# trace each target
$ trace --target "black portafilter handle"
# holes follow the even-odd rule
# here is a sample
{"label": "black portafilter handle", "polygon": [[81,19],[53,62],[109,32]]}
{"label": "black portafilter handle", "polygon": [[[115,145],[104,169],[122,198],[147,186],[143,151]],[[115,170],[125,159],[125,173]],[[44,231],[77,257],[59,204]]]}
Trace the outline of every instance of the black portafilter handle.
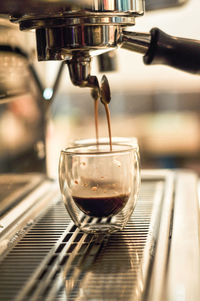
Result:
{"label": "black portafilter handle", "polygon": [[165,33],[158,28],[154,28],[150,31],[151,37],[150,44],[148,50],[143,58],[145,64],[149,65],[156,64],[162,64],[170,66],[190,73],[196,74],[200,74],[200,41],[196,40],[177,37],[171,36]]}

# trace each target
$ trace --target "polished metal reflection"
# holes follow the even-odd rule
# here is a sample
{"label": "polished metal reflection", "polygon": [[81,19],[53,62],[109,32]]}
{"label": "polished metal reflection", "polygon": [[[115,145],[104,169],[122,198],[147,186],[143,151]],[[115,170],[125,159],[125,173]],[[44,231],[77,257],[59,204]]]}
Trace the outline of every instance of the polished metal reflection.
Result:
{"label": "polished metal reflection", "polygon": [[198,176],[191,172],[179,172],[179,177],[176,183],[176,191],[174,211],[173,233],[169,259],[170,259],[169,263],[167,287],[167,294],[166,301],[177,300],[199,300],[200,294],[200,268],[199,270],[200,262],[200,252],[199,245],[200,241],[199,224],[199,211],[197,190],[198,180]]}
{"label": "polished metal reflection", "polygon": [[133,51],[144,54],[148,51],[150,44],[151,39],[151,35],[148,33],[140,33],[128,31],[124,30],[121,37],[120,36],[121,42],[121,48],[127,49],[128,50]]}
{"label": "polished metal reflection", "polygon": [[[76,1],[73,5],[72,1],[38,1],[42,6],[34,5],[32,1],[29,1],[29,6],[25,10],[20,6],[21,2],[16,5],[16,10],[10,9],[11,21],[19,24],[21,30],[36,29],[36,36],[38,59],[39,61],[54,60],[69,60],[69,66],[72,82],[82,87],[91,86],[85,83],[84,74],[90,69],[89,62],[84,65],[79,63],[76,57],[84,56],[82,57],[98,55],[106,51],[112,50],[118,46],[122,29],[126,26],[131,26],[135,24],[135,17],[143,15],[144,11],[144,4],[143,0],[95,0],[91,1]],[[0,6],[0,12],[9,7]],[[84,73],[80,78],[80,68]],[[77,77],[74,70],[79,70]],[[78,64],[75,66],[75,61]]]}
{"label": "polished metal reflection", "polygon": [[53,7],[54,11],[60,9],[64,7],[69,10],[76,9],[86,9],[94,11],[129,11],[140,12],[143,8],[143,0],[108,0],[110,1],[104,0],[58,0],[60,1],[54,0],[30,0],[26,1],[22,0],[8,0],[6,1],[0,1],[0,7],[1,13],[13,13],[36,12],[41,12],[41,7],[48,10],[48,9]]}
{"label": "polished metal reflection", "polygon": [[[161,207],[164,187],[162,182],[156,182],[154,183],[145,183],[141,197],[138,202],[132,217],[124,231],[116,233],[110,236],[105,236],[101,235],[94,238],[86,248],[78,245],[74,251],[70,256],[69,260],[64,269],[65,287],[67,296],[67,300],[80,300],[84,301],[95,300],[134,300],[136,301],[143,300],[145,289],[147,286],[149,266],[155,245],[157,235],[157,231],[159,223],[159,214]],[[153,196],[153,203],[149,193],[150,189]]]}
{"label": "polished metal reflection", "polygon": [[[134,286],[133,284],[137,278],[137,270],[141,260],[141,252],[140,247],[135,247],[133,250],[133,245],[129,243],[122,233],[116,236],[112,236],[106,243],[106,239],[102,240],[102,238],[98,237],[95,242],[97,249],[103,246],[104,252],[100,252],[100,253],[96,260],[92,261],[90,259],[90,251],[92,255],[92,249],[88,252],[88,256],[82,260],[80,264],[75,269],[72,277],[66,280],[65,284],[66,286],[66,292],[69,300],[73,300],[73,291],[79,282],[78,298],[85,301],[94,300],[138,300],[138,295],[140,295],[143,284],[142,279],[138,279],[138,285]],[[84,274],[83,281],[80,281],[80,275]],[[113,261],[111,258],[113,255]],[[112,249],[115,248],[115,251]]]}
{"label": "polished metal reflection", "polygon": [[[62,0],[58,1],[40,0],[35,1],[31,0],[25,2],[21,0],[16,1],[12,0],[7,1],[1,1],[0,6],[0,13],[6,13],[10,15],[13,22],[19,23],[21,30],[30,29],[36,29],[37,51],[39,60],[68,60],[77,52],[87,51],[90,55],[101,54],[103,51],[116,48],[120,43],[123,48],[138,52],[145,54],[147,52],[150,41],[148,35],[125,33],[121,35],[123,29],[127,26],[131,26],[135,24],[135,17],[143,15],[144,11],[144,0],[88,0],[80,1]],[[179,4],[185,2],[184,0],[177,0]],[[155,7],[161,7],[156,3],[162,1],[156,1]]]}
{"label": "polished metal reflection", "polygon": [[151,263],[156,239],[156,230],[160,220],[158,215],[165,188],[165,180],[159,175],[155,177],[143,174],[143,178],[140,196],[131,220],[124,230],[110,236],[96,236],[84,234],[73,225],[63,206],[62,202],[55,203],[56,196],[52,195],[52,201],[48,196],[54,183],[48,183],[47,190],[43,190],[43,197],[35,191],[37,202],[42,202],[44,211],[39,218],[38,213],[43,210],[34,212],[34,208],[30,211],[32,223],[17,243],[13,243],[10,247],[11,252],[2,261],[0,267],[0,278],[1,282],[0,299],[5,300],[12,300],[17,296],[18,300],[68,300],[86,300],[142,300],[143,293],[147,288],[149,264]]}
{"label": "polished metal reflection", "polygon": [[143,10],[143,1],[139,0],[125,0],[127,1],[121,0],[108,0],[110,1],[104,0],[93,0],[93,6],[94,10],[101,11],[131,11],[135,13],[141,13]]}
{"label": "polished metal reflection", "polygon": [[128,22],[131,26],[134,17],[137,16],[143,15],[144,11],[144,4],[143,0],[127,0],[125,1],[121,0],[113,1],[97,0],[99,1],[93,0],[90,6],[84,6],[80,0],[78,8],[77,6],[71,7],[71,10],[66,8],[62,6],[60,8],[52,7],[47,5],[48,10],[40,10],[36,13],[31,11],[31,6],[26,14],[12,14],[11,17],[12,21],[20,23],[20,29],[37,28],[56,26],[67,25],[90,24],[119,24],[128,25]]}
{"label": "polished metal reflection", "polygon": [[77,86],[84,87],[88,87],[95,88],[99,89],[98,81],[96,76],[92,76],[90,73],[91,69],[90,67],[91,57],[86,53],[77,53],[77,55],[74,55],[71,60],[68,60],[67,63],[69,68],[69,72],[72,83]]}
{"label": "polished metal reflection", "polygon": [[98,54],[107,50],[117,47],[117,43],[120,35],[120,26],[116,25],[79,25],[77,26],[70,26],[54,28],[42,28],[36,29],[37,48],[38,56],[38,61],[51,60],[65,60],[69,58],[78,52],[88,51],[93,57],[98,50]]}
{"label": "polished metal reflection", "polygon": [[116,1],[106,1],[104,0],[100,1],[92,0],[89,7],[80,2],[80,7],[73,7],[73,9],[55,8],[49,7],[49,10],[41,10],[39,13],[31,12],[31,8],[26,14],[12,14],[11,19],[14,22],[18,22],[21,30],[32,29],[36,29],[37,46],[38,56],[38,60],[66,60],[68,55],[74,55],[74,51],[92,51],[98,49],[116,48],[122,27],[134,25],[136,16],[140,16],[144,13],[143,0],[130,0],[124,1],[120,0]]}
{"label": "polished metal reflection", "polygon": [[[186,300],[199,301],[199,221],[197,191],[197,177],[182,171],[175,172],[160,170],[142,171],[142,182],[140,198],[137,204],[131,221],[123,231],[109,236],[96,236],[84,234],[73,225],[63,206],[62,202],[58,202],[57,184],[52,182],[44,183],[21,203],[20,209],[14,207],[14,212],[1,221],[0,230],[4,232],[5,223],[11,222],[13,229],[10,236],[10,226],[3,237],[9,237],[10,241],[0,241],[0,246],[8,249],[5,257],[1,257],[0,274],[0,300],[36,300],[53,301],[57,300],[70,301],[79,300],[83,301],[94,300],[132,300],[137,301]],[[19,229],[23,235],[19,236]]]}
{"label": "polished metal reflection", "polygon": [[[46,11],[50,7],[57,10],[62,7],[69,9],[76,8],[76,9],[85,8],[96,10],[103,10],[101,9],[112,11],[117,10],[121,11],[130,10],[143,11],[143,1],[137,0],[108,0],[110,1],[104,0],[58,0],[26,0],[28,1],[20,0],[9,0],[5,1],[0,1],[0,12],[8,14],[14,13],[18,13],[37,12],[41,12],[41,8]],[[173,7],[182,5],[192,0],[145,0],[145,8],[147,11]]]}

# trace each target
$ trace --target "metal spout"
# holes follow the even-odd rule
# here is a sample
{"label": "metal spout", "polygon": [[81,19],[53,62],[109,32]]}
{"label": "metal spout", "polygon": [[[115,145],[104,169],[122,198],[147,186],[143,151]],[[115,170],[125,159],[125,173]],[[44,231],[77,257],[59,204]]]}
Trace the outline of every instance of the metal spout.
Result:
{"label": "metal spout", "polygon": [[87,87],[94,88],[98,87],[98,84],[96,76],[93,76],[90,74],[91,70],[91,56],[87,53],[78,52],[72,56],[72,59],[66,61],[67,65],[68,65],[70,77],[72,82],[75,86],[83,87]]}

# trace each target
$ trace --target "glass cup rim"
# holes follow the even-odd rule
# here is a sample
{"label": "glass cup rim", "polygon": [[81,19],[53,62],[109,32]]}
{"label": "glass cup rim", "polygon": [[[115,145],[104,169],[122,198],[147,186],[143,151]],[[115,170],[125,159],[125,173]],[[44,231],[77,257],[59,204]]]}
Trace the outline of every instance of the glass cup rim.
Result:
{"label": "glass cup rim", "polygon": [[[138,146],[138,141],[137,137],[133,136],[112,136],[112,143],[121,144],[129,144]],[[91,144],[96,142],[96,138],[94,137],[90,138],[83,138],[74,140],[70,145],[72,146],[77,145],[86,145]],[[103,136],[104,137],[99,137],[99,143],[109,143],[109,137]]]}
{"label": "glass cup rim", "polygon": [[[122,149],[114,150],[110,151],[110,149],[103,151],[94,151],[90,150],[83,152],[77,151],[75,150],[85,149],[83,148],[87,149],[88,147],[97,146],[97,144],[95,143],[89,143],[91,144],[72,146],[61,149],[61,153],[63,153],[66,155],[75,155],[79,156],[88,155],[92,156],[97,155],[111,155],[115,154],[124,153],[131,151],[133,151],[137,152],[137,147],[129,144],[120,143],[112,143],[112,146],[118,146],[116,147],[122,146],[126,148]],[[110,146],[110,144],[108,143],[99,143],[98,146],[107,145],[105,146]]]}

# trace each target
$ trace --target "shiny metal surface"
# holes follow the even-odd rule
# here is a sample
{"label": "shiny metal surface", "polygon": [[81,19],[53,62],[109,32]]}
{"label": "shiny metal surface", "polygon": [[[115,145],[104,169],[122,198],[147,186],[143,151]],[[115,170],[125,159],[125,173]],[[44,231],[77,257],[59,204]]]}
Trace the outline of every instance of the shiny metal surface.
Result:
{"label": "shiny metal surface", "polygon": [[[148,49],[149,41],[148,35],[142,34],[132,34],[128,31],[121,36],[124,27],[135,25],[135,18],[144,14],[144,0],[115,0],[67,1],[62,0],[58,1],[39,0],[35,1],[29,0],[24,6],[20,0],[14,3],[13,0],[9,0],[0,4],[0,13],[9,14],[12,21],[19,24],[21,30],[32,29],[36,29],[36,35],[38,60],[42,61],[53,60],[68,60],[78,53],[85,56],[85,52],[92,56],[101,54],[105,51],[112,50],[121,44],[123,48],[146,54]],[[166,0],[169,7],[173,6],[175,1],[179,4],[185,3],[185,0],[173,0],[173,4],[171,5],[171,0]],[[159,8],[163,6],[163,1],[160,1],[152,6]],[[84,78],[80,79],[80,87],[89,86],[84,84]],[[74,76],[71,81],[78,85],[78,81],[74,81]],[[151,2],[148,1],[149,7],[151,7]]]}
{"label": "shiny metal surface", "polygon": [[[170,245],[171,241],[170,240],[172,234],[173,224],[174,195],[176,194],[176,189],[175,185],[176,181],[176,173],[169,171],[166,177],[163,199],[162,208],[160,214],[160,220],[159,229],[157,229],[157,246],[155,250],[155,258],[153,266],[151,272],[151,276],[148,293],[147,294],[148,298],[146,299],[149,301],[156,301],[165,300],[166,286],[166,279],[168,260]],[[151,174],[151,178],[153,179],[159,176],[162,177],[162,170],[158,171],[158,170],[153,172],[149,171],[146,172],[146,176]]]}
{"label": "shiny metal surface", "polygon": [[99,90],[99,86],[97,77],[90,74],[91,69],[90,67],[91,57],[86,53],[77,53],[77,55],[74,55],[71,59],[67,61],[67,64],[69,68],[69,72],[71,80],[73,84],[82,87],[88,87],[92,88],[96,90]]}
{"label": "shiny metal surface", "polygon": [[5,2],[4,1],[0,3],[0,7],[1,13],[11,13],[35,12],[41,12],[41,7],[45,9],[45,8],[49,10],[53,7],[54,10],[59,9],[66,8],[69,10],[87,9],[93,11],[131,11],[135,12],[143,10],[143,0],[113,0],[68,0],[29,0],[25,2],[25,4],[23,0],[9,0]]}
{"label": "shiny metal surface", "polygon": [[103,75],[101,81],[101,89],[100,87],[101,95],[101,102],[106,105],[107,104],[109,104],[111,99],[111,95],[109,83],[107,78],[106,75]]}
{"label": "shiny metal surface", "polygon": [[[84,7],[80,0],[80,8],[65,9],[63,8],[58,11],[51,11],[51,9],[46,12],[41,10],[39,14],[31,13],[22,14],[17,16],[13,15],[11,18],[13,22],[19,22],[21,30],[28,29],[37,29],[36,33],[38,44],[38,54],[39,60],[60,59],[65,59],[66,54],[72,54],[74,50],[90,50],[98,48],[103,48],[116,47],[117,38],[120,31],[121,26],[135,25],[135,16],[142,15],[144,11],[142,0],[114,1],[94,1],[91,2],[90,8]],[[45,53],[45,48],[48,48],[48,53]]]}
{"label": "shiny metal surface", "polygon": [[[119,0],[95,0],[91,1],[81,1],[72,3],[71,1],[41,1],[34,3],[29,0],[29,6],[22,8],[20,0],[14,7],[9,10],[8,6],[0,5],[0,12],[3,12],[7,8],[13,22],[18,22],[21,30],[36,29],[37,52],[39,61],[56,60],[70,60],[69,65],[71,78],[73,83],[82,87],[86,87],[91,86],[90,81],[85,85],[85,74],[90,67],[89,60],[84,67],[82,63],[81,69],[85,69],[81,77],[80,68],[80,60],[73,59],[74,56],[81,56],[85,57],[90,55],[92,56],[97,55],[109,50],[117,47],[118,42],[121,32],[123,26],[135,25],[135,17],[144,14],[144,5],[143,0],[129,0],[125,1]],[[76,76],[74,70],[77,70],[78,74]]]}
{"label": "shiny metal surface", "polygon": [[90,74],[91,65],[91,57],[112,49],[117,47],[117,43],[121,30],[119,25],[113,25],[111,24],[105,24],[86,25],[88,24],[69,26],[65,26],[49,28],[40,28],[36,29],[36,35],[38,59],[39,61],[54,60],[65,60],[69,68],[70,77],[73,84],[82,87],[94,87],[93,78]]}
{"label": "shiny metal surface", "polygon": [[134,32],[123,30],[122,34],[120,38],[121,44],[121,48],[127,49],[128,50],[137,52],[145,55],[149,48],[151,39],[151,35],[148,33],[142,33]]}
{"label": "shiny metal surface", "polygon": [[74,26],[54,28],[44,28],[36,30],[37,51],[39,61],[50,60],[65,60],[69,59],[78,52],[80,56],[80,54],[84,52],[88,53],[93,56],[117,47],[117,42],[119,38],[120,32],[120,27],[116,25],[77,25],[79,26]]}
{"label": "shiny metal surface", "polygon": [[[0,9],[1,13],[8,13],[6,14],[15,13],[21,13],[29,11],[41,11],[41,7],[43,9],[49,8],[50,5],[54,10],[60,7],[65,7],[69,9],[79,8],[82,6],[89,8],[93,7],[91,8],[98,10],[104,9],[105,10],[133,10],[137,9],[140,10],[142,9],[141,5],[142,1],[134,0],[108,0],[110,1],[102,0],[43,0],[30,0],[26,1],[22,0],[9,0],[5,1],[0,1]],[[150,0],[145,0],[145,7],[147,11],[155,10],[165,8],[169,8],[182,5],[188,2],[190,0],[156,0],[158,1]]]}
{"label": "shiny metal surface", "polygon": [[[89,6],[80,1],[78,7],[72,5],[67,8],[64,6],[53,7],[49,6],[47,10],[31,11],[32,7],[24,14],[12,14],[11,19],[14,22],[18,22],[21,30],[30,29],[36,29],[36,35],[38,60],[42,61],[47,60],[68,60],[78,53],[78,56],[82,55],[85,57],[86,53],[93,56],[117,47],[119,36],[121,32],[121,27],[135,24],[135,16],[143,15],[144,9],[142,0],[130,0],[126,1],[118,0],[116,1],[92,0]],[[73,71],[72,82],[82,87],[89,86],[84,84],[85,79],[77,75],[80,80],[75,80],[75,74]],[[75,59],[68,64],[75,69],[80,69],[80,66],[75,66]],[[72,67],[69,72],[72,74]]]}
{"label": "shiny metal surface", "polygon": [[[0,260],[0,300],[26,301],[41,300],[45,301],[104,300],[134,300],[138,301],[199,300],[199,216],[197,194],[197,176],[190,172],[182,171],[175,172],[160,170],[142,171],[142,183],[140,195],[135,210],[127,227],[122,231],[109,236],[99,236],[84,234],[74,226],[63,205],[56,196],[56,188],[50,191],[51,184],[47,182],[35,195],[37,200],[35,207],[26,207],[24,221],[18,229],[11,235],[4,234],[0,245],[3,251]],[[41,195],[45,196],[45,191],[49,193],[42,200]],[[54,194],[50,197],[54,190]]]}
{"label": "shiny metal surface", "polygon": [[80,59],[78,60],[74,57],[98,55],[117,47],[119,38],[121,33],[122,27],[135,24],[135,16],[143,15],[144,9],[142,0],[116,1],[96,1],[94,0],[89,7],[84,7],[80,1],[80,8],[65,9],[42,11],[38,13],[29,13],[18,15],[12,15],[11,20],[14,22],[18,22],[21,30],[32,29],[36,30],[37,53],[39,61],[54,60],[69,60],[68,64],[71,78],[73,83],[82,87],[86,87],[91,86],[90,83],[85,84],[85,74],[90,68],[90,60],[81,65],[81,69],[85,71],[81,74],[80,69]]}
{"label": "shiny metal surface", "polygon": [[[170,188],[165,187],[167,179],[171,175],[166,172],[152,175],[144,172],[140,196],[132,217],[125,230],[109,236],[96,236],[85,234],[77,229],[71,221],[64,208],[63,203],[58,201],[54,205],[46,200],[43,205],[49,204],[42,215],[37,215],[41,210],[40,206],[38,213],[32,214],[32,219],[18,235],[7,243],[7,251],[1,256],[0,275],[0,297],[4,300],[92,300],[110,300],[111,296],[115,296],[113,300],[143,300],[148,290],[149,278],[151,274],[151,266],[154,260],[160,221],[160,216],[162,209],[165,190],[173,191],[173,184]],[[164,229],[163,237],[168,235],[168,229]]]}
{"label": "shiny metal surface", "polygon": [[[27,191],[27,187],[24,185],[24,191],[20,190],[21,196],[16,195],[21,198],[21,201],[11,207],[9,211],[5,212],[1,218],[0,225],[0,254],[7,248],[11,240],[17,235],[18,231],[21,233],[23,227],[30,223],[34,222],[32,219],[41,211],[43,211],[50,201],[52,204],[52,197],[56,200],[58,199],[58,195],[57,186],[52,182],[48,180],[43,177],[37,176],[34,178],[33,176],[33,183],[27,184],[28,188],[31,188],[31,184],[36,186],[37,184],[37,189]],[[41,181],[39,186],[38,181]],[[24,180],[22,176],[21,180]],[[19,194],[19,191],[15,192]],[[12,176],[9,178],[12,179]],[[12,197],[12,194],[9,196]]]}
{"label": "shiny metal surface", "polygon": [[[64,16],[87,16],[87,14],[95,16],[94,13],[103,16],[105,12],[109,14],[114,13],[115,17],[120,14],[123,15],[127,14],[128,15],[138,15],[143,14],[144,10],[144,0],[112,0],[106,1],[108,0],[74,1],[67,1],[60,0],[62,1],[38,1],[38,5],[31,5],[34,3],[29,2],[29,7],[26,12],[26,16],[22,17],[24,19],[34,19],[29,17],[29,12],[31,16],[36,10],[42,16],[49,16],[53,11],[55,18],[59,13],[59,17]],[[47,9],[41,10],[39,5]],[[13,15],[13,17],[19,19],[19,15],[17,16]],[[20,15],[23,16],[23,14]]]}
{"label": "shiny metal surface", "polygon": [[74,85],[82,86],[86,87],[90,85],[90,77],[91,79],[90,72],[90,67],[91,57],[88,55],[83,55],[85,54],[81,55],[73,56],[74,57],[70,60],[66,62],[68,63],[70,77]]}
{"label": "shiny metal surface", "polygon": [[18,203],[39,184],[43,179],[44,181],[44,176],[43,176],[39,174],[22,174],[24,175],[16,174],[1,174],[0,177],[0,188],[1,186],[0,193],[0,217],[3,218],[1,217]]}
{"label": "shiny metal surface", "polygon": [[194,174],[190,174],[186,173],[180,173],[176,185],[176,190],[174,211],[173,230],[172,240],[170,252],[170,258],[167,282],[167,291],[166,300],[169,301],[178,299],[187,301],[194,300],[199,300],[200,296],[200,253],[200,239],[199,208],[197,191],[198,179]]}

